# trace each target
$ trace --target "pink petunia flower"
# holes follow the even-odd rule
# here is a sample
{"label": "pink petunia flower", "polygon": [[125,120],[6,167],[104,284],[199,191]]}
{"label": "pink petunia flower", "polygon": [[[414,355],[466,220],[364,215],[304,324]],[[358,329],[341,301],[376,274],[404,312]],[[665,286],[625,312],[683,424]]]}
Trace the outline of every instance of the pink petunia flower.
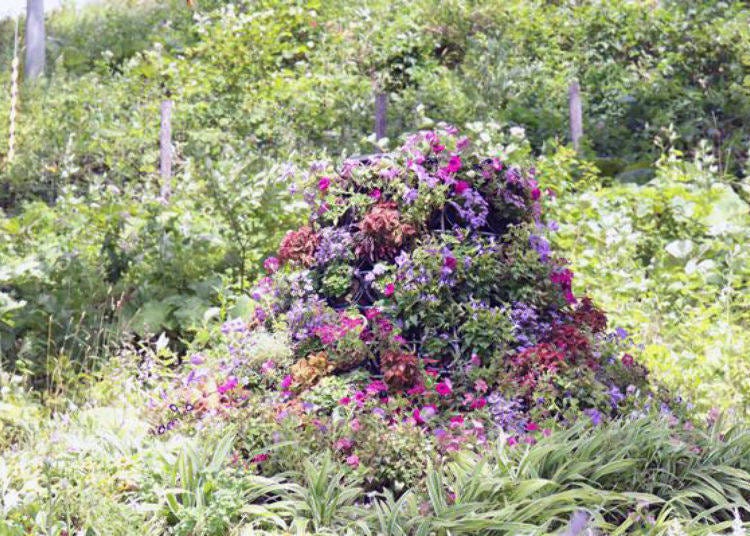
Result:
{"label": "pink petunia flower", "polygon": [[385,297],[389,297],[393,295],[395,291],[395,287],[393,283],[389,283],[385,286],[384,293]]}
{"label": "pink petunia flower", "polygon": [[359,457],[356,455],[352,454],[346,458],[346,463],[351,467],[357,469],[360,463]]}
{"label": "pink petunia flower", "polygon": [[293,377],[290,375],[286,375],[282,380],[281,385],[282,390],[286,390],[291,386],[293,381]]}
{"label": "pink petunia flower", "polygon": [[238,384],[237,378],[231,375],[224,383],[217,386],[217,391],[218,389],[219,394],[224,394],[236,388]]}
{"label": "pink petunia flower", "polygon": [[452,392],[452,387],[449,380],[446,379],[445,381],[438,383],[435,387],[435,391],[441,396],[449,396]]}
{"label": "pink petunia flower", "polygon": [[464,417],[461,415],[457,415],[455,416],[450,418],[450,427],[453,428],[459,427],[463,425],[464,423]]}
{"label": "pink petunia flower", "polygon": [[465,181],[456,181],[455,185],[454,186],[455,193],[458,195],[462,195],[465,191],[469,189],[469,184]]}
{"label": "pink petunia flower", "polygon": [[424,385],[420,384],[414,386],[407,391],[408,396],[416,396],[420,395],[424,393],[426,389],[425,389]]}
{"label": "pink petunia flower", "polygon": [[449,159],[449,163],[446,167],[446,171],[450,173],[455,173],[460,170],[462,163],[460,157],[454,155]]}
{"label": "pink petunia flower", "polygon": [[319,180],[318,185],[318,189],[321,191],[325,191],[329,188],[330,184],[330,180],[328,177],[324,177]]}
{"label": "pink petunia flower", "polygon": [[472,410],[476,410],[481,409],[485,407],[487,403],[486,399],[483,397],[478,397],[471,403],[470,407]]}
{"label": "pink petunia flower", "polygon": [[527,432],[532,432],[540,430],[538,424],[532,421],[528,423],[527,423],[525,427],[525,428]]}

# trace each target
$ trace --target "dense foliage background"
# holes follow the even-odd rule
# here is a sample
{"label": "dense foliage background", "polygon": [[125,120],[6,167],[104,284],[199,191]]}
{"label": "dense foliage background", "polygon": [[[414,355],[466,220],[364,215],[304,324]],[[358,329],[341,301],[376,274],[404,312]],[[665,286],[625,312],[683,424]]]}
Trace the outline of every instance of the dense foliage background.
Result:
{"label": "dense foliage background", "polygon": [[[505,159],[536,170],[549,216],[560,225],[552,245],[567,256],[577,275],[574,291],[594,296],[614,324],[628,331],[653,375],[693,404],[698,415],[717,407],[745,419],[750,408],[750,178],[750,8],[742,1],[537,2],[488,0],[404,1],[201,0],[192,9],[177,1],[130,0],[53,13],[48,18],[47,76],[21,86],[15,159],[7,161],[5,142],[0,143],[0,385],[0,446],[16,449],[0,467],[0,514],[9,513],[14,479],[4,467],[27,463],[22,450],[35,437],[55,437],[60,412],[80,404],[89,408],[64,433],[91,442],[99,418],[117,423],[121,409],[100,410],[120,397],[136,407],[146,395],[131,362],[151,356],[168,371],[196,348],[212,348],[220,322],[249,313],[248,289],[287,230],[299,226],[301,202],[288,190],[296,169],[323,158],[385,151],[400,144],[404,134],[445,121],[500,149]],[[39,495],[64,505],[33,506],[37,533],[52,534],[63,509],[69,519],[57,527],[95,527],[96,512],[115,512],[111,502],[92,491],[73,513],[62,491],[48,491],[65,480],[79,489],[107,485],[110,476],[59,473],[80,470],[46,463],[27,468]],[[115,472],[127,494],[135,467],[146,459],[110,467],[111,452],[136,453],[149,438],[141,421],[131,424],[140,430],[99,447],[81,447],[91,465]],[[159,178],[159,108],[163,99],[174,100],[175,167],[168,197]],[[572,78],[580,80],[584,101],[584,147],[578,154],[569,147],[567,93]],[[14,21],[0,21],[0,109],[9,109]],[[376,142],[372,136],[374,92],[388,93],[388,138]],[[132,513],[119,503],[108,528],[93,533],[127,533]],[[193,446],[193,455],[210,457],[214,438]],[[466,479],[467,461],[439,478]],[[54,441],[39,443],[39,458],[53,457]],[[159,463],[183,464],[171,450]],[[195,527],[170,505],[186,532]],[[8,114],[1,113],[0,132],[8,132]],[[168,480],[176,466],[153,472]],[[612,429],[617,442],[632,432]],[[420,504],[413,498],[411,515],[418,517]],[[334,526],[316,518],[315,530]],[[164,480],[148,489],[175,486]]]}

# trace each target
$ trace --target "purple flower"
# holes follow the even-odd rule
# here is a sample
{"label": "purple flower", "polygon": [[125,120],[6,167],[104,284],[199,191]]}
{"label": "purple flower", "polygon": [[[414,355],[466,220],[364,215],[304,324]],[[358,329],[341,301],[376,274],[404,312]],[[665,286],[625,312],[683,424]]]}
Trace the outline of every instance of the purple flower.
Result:
{"label": "purple flower", "polygon": [[610,401],[613,407],[615,407],[621,402],[625,399],[625,396],[617,386],[612,385],[608,392],[610,396]]}
{"label": "purple flower", "polygon": [[527,420],[524,416],[521,404],[517,399],[505,399],[499,392],[495,392],[486,397],[487,406],[494,421],[501,429],[507,433],[523,433]]}
{"label": "purple flower", "polygon": [[602,421],[602,415],[600,411],[594,408],[589,408],[591,409],[587,409],[582,412],[590,418],[591,422],[594,426],[599,426]]}
{"label": "purple flower", "polygon": [[275,272],[279,269],[280,263],[277,257],[268,257],[263,264],[264,269],[270,274]]}
{"label": "purple flower", "polygon": [[236,388],[238,384],[237,378],[231,375],[225,382],[217,386],[217,391],[218,389],[219,394],[224,394]]}
{"label": "purple flower", "polygon": [[408,188],[403,195],[403,202],[407,205],[413,204],[417,200],[418,196],[418,190],[415,188]]}
{"label": "purple flower", "polygon": [[347,230],[331,227],[324,227],[318,234],[319,243],[315,252],[315,260],[318,265],[326,265],[338,260],[344,260],[352,254],[351,246],[352,244],[352,236]]}
{"label": "purple flower", "polygon": [[246,323],[243,319],[239,318],[235,318],[230,320],[223,323],[221,329],[222,334],[226,335],[232,333],[237,333],[246,331],[247,327]]}
{"label": "purple flower", "polygon": [[538,254],[540,258],[541,262],[545,263],[549,261],[550,257],[550,245],[548,241],[542,237],[535,235],[531,235],[529,238],[529,242],[531,246],[535,249]]}

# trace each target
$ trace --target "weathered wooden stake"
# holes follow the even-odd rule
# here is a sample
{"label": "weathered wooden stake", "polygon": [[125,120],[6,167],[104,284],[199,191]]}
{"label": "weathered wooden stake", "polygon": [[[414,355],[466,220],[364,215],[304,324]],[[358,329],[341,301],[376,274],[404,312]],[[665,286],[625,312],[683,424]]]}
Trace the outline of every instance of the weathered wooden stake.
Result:
{"label": "weathered wooden stake", "polygon": [[376,92],[375,97],[375,131],[376,139],[378,140],[387,136],[387,115],[388,95],[384,92]]}
{"label": "weathered wooden stake", "polygon": [[7,162],[12,162],[15,154],[15,139],[16,119],[18,103],[18,89],[19,67],[18,40],[19,20],[17,15],[15,21],[14,44],[14,53],[12,61],[11,88],[9,123],[9,136]]}
{"label": "weathered wooden stake", "polygon": [[36,79],[44,72],[45,62],[45,31],[44,4],[43,0],[27,0],[25,42],[26,40],[25,78],[27,82]]}
{"label": "weathered wooden stake", "polygon": [[173,100],[166,100],[161,102],[161,118],[160,141],[160,171],[162,182],[162,187],[161,189],[162,197],[167,198],[171,195],[172,155],[171,128],[171,120]]}
{"label": "weathered wooden stake", "polygon": [[583,135],[582,108],[580,93],[580,87],[578,81],[574,79],[569,88],[569,102],[571,139],[573,143],[574,149],[578,152],[580,149],[580,141]]}

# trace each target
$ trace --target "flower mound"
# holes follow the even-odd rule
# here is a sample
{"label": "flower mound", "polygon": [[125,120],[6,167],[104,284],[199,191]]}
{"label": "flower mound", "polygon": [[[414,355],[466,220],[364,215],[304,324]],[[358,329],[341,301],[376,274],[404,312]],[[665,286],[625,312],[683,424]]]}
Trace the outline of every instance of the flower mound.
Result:
{"label": "flower mound", "polygon": [[183,377],[175,380],[175,393],[148,402],[154,409],[154,433],[161,434],[183,425],[206,426],[205,418],[240,423],[255,415],[280,438],[291,429],[293,440],[328,445],[350,468],[366,473],[368,486],[376,490],[394,481],[419,481],[425,467],[403,461],[404,452],[412,452],[413,459],[425,460],[429,450],[443,454],[465,448],[477,449],[489,439],[505,438],[509,446],[531,443],[577,421],[597,426],[611,418],[660,413],[673,427],[683,424],[683,405],[650,387],[636,347],[623,329],[608,330],[606,315],[586,296],[576,296],[571,268],[553,252],[547,237],[558,226],[542,221],[543,196],[533,169],[523,170],[494,157],[473,153],[470,141],[452,129],[414,134],[395,152],[344,161],[339,169],[318,161],[294,185],[310,206],[308,222],[282,239],[277,255],[262,263],[267,274],[253,288],[254,318],[228,320],[221,328],[226,347],[212,358],[193,354]]}
{"label": "flower mound", "polygon": [[[269,273],[256,287],[256,319],[270,332],[282,326],[291,330],[297,364],[291,368],[291,389],[300,392],[330,372],[341,373],[359,365],[384,382],[391,394],[401,394],[415,405],[437,400],[444,407],[468,411],[483,410],[490,400],[489,412],[507,431],[526,430],[533,419],[569,422],[581,414],[614,415],[635,410],[637,396],[649,398],[645,370],[627,353],[621,331],[606,333],[607,317],[589,298],[574,296],[573,273],[562,258],[554,256],[546,237],[556,226],[542,222],[542,194],[533,171],[507,165],[497,157],[473,154],[470,141],[452,128],[415,134],[396,152],[345,161],[339,170],[318,162],[302,177],[304,196],[311,209],[308,224],[284,237],[277,255],[264,263]],[[424,422],[423,410],[414,412],[416,423]]]}

